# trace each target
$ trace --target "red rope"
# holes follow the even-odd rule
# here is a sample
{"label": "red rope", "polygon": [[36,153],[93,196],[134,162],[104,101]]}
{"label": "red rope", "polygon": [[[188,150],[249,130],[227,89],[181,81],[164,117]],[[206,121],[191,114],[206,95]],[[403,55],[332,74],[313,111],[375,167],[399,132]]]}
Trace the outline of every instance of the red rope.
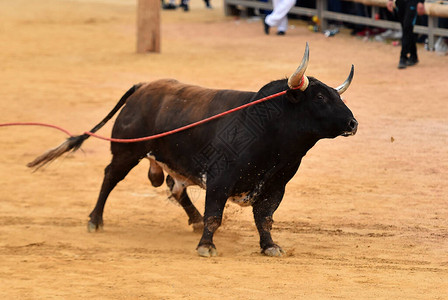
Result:
{"label": "red rope", "polygon": [[83,133],[97,138],[108,141],[120,143],[130,143],[137,142],[146,141],[163,137],[200,125],[221,117],[248,107],[271,99],[282,95],[286,93],[286,90],[278,93],[260,99],[243,105],[229,110],[207,118],[193,123],[177,128],[173,130],[150,136],[140,138],[128,139],[123,139],[109,138],[97,135],[91,132],[87,132]]}
{"label": "red rope", "polygon": [[[131,143],[151,140],[167,136],[208,122],[232,113],[254,105],[274,98],[285,94],[287,90],[280,92],[260,99],[212,116],[202,120],[180,127],[173,130],[162,133],[140,138],[128,139],[123,139],[109,138],[102,136],[96,134],[88,131],[83,133],[96,138],[108,141],[120,143]],[[0,127],[11,126],[19,126],[23,125],[36,126],[40,126],[53,128],[61,131],[65,133],[70,136],[73,136],[69,131],[58,126],[54,125],[36,122],[16,122],[14,123],[0,123]],[[303,79],[301,83],[296,89],[300,89],[304,81]]]}
{"label": "red rope", "polygon": [[48,127],[56,129],[63,132],[68,135],[71,136],[73,136],[70,132],[65,129],[55,125],[48,124],[36,122],[16,122],[12,123],[0,123],[0,127],[13,126],[37,126]]}

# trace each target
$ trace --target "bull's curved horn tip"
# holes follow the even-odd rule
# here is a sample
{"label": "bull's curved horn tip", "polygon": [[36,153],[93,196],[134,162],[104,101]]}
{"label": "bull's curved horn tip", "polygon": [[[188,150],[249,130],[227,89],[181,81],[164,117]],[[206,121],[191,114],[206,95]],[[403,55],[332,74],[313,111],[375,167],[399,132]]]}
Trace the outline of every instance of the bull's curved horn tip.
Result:
{"label": "bull's curved horn tip", "polygon": [[354,76],[354,65],[352,64],[350,73],[348,77],[343,84],[342,84],[336,88],[335,88],[339,95],[340,95],[346,91],[350,85],[352,80]]}

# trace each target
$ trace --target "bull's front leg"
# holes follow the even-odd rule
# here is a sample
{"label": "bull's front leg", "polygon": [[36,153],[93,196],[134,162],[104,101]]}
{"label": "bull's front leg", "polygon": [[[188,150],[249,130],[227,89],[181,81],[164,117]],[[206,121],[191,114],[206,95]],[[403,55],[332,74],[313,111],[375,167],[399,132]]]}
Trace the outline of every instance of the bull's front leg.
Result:
{"label": "bull's front leg", "polygon": [[215,190],[211,191],[207,189],[206,196],[204,218],[204,225],[203,234],[199,243],[197,247],[197,252],[199,255],[204,257],[217,256],[217,251],[215,246],[213,242],[213,236],[215,232],[221,224],[222,220],[223,212],[227,198],[224,193],[220,193]]}
{"label": "bull's front leg", "polygon": [[273,191],[265,193],[253,204],[253,212],[255,221],[260,237],[260,245],[262,253],[268,256],[281,256],[285,254],[281,247],[276,244],[272,239],[271,235],[271,231],[273,223],[273,214],[278,207],[283,197],[284,193],[284,187]]}

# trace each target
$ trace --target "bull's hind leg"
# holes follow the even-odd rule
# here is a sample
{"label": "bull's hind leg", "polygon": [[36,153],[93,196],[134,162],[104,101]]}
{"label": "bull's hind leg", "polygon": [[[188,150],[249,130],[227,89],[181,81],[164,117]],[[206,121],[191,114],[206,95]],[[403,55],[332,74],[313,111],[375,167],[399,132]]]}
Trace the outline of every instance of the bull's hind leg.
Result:
{"label": "bull's hind leg", "polygon": [[169,187],[171,193],[171,197],[172,197],[183,207],[189,218],[188,223],[190,225],[192,225],[194,232],[202,232],[203,228],[203,220],[202,216],[199,212],[195,206],[191,201],[187,193],[186,188],[183,188],[181,192],[173,193],[173,189],[175,184],[174,180],[169,174],[166,179],[167,186]]}
{"label": "bull's hind leg", "polygon": [[121,155],[114,155],[111,162],[105,169],[105,173],[99,196],[95,207],[90,214],[90,219],[88,223],[88,231],[91,232],[102,230],[103,226],[103,213],[105,204],[108,197],[110,193],[119,182],[124,179],[131,169],[137,165],[139,161],[138,157],[131,155],[127,152],[125,152]]}

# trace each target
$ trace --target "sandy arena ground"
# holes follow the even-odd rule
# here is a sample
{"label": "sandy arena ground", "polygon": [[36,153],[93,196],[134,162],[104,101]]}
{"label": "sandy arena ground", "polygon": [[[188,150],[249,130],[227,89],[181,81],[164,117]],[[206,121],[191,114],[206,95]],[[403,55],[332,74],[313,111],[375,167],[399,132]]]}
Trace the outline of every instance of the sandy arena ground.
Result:
{"label": "sandy arena ground", "polygon": [[[301,61],[306,40],[310,43],[310,63],[307,73],[332,86],[340,85],[348,74],[351,63],[356,67],[355,79],[344,97],[360,123],[358,133],[355,137],[320,141],[306,156],[298,173],[288,185],[285,197],[275,216],[273,236],[288,254],[281,258],[264,257],[259,252],[258,237],[250,209],[228,203],[223,224],[215,238],[219,256],[211,259],[199,258],[194,250],[200,238],[187,224],[187,218],[182,208],[168,201],[165,188],[153,189],[146,178],[148,162],[144,161],[114,190],[106,206],[104,232],[89,235],[86,230],[87,217],[95,203],[104,170],[111,157],[108,143],[92,138],[85,143],[81,151],[57,161],[34,174],[24,165],[42,152],[61,143],[67,136],[49,128],[28,127],[0,128],[0,299],[384,299],[448,299],[448,91],[448,59],[419,48],[420,65],[404,70],[396,69],[400,48],[378,42],[365,42],[346,33],[330,38],[309,31],[303,23],[291,22],[295,26],[283,37],[264,35],[260,21],[237,20],[224,16],[221,3],[214,0],[215,10],[206,10],[201,0],[192,0],[191,12],[167,11],[162,12],[162,54],[135,55],[135,0],[38,0],[0,0],[0,102],[1,122],[36,121],[60,125],[77,135],[88,130],[107,114],[126,90],[134,83],[164,78],[172,78],[206,87],[256,90],[269,81],[289,76]],[[196,205],[203,211],[204,194],[198,187],[189,190]],[[99,133],[110,136],[111,122]]]}

